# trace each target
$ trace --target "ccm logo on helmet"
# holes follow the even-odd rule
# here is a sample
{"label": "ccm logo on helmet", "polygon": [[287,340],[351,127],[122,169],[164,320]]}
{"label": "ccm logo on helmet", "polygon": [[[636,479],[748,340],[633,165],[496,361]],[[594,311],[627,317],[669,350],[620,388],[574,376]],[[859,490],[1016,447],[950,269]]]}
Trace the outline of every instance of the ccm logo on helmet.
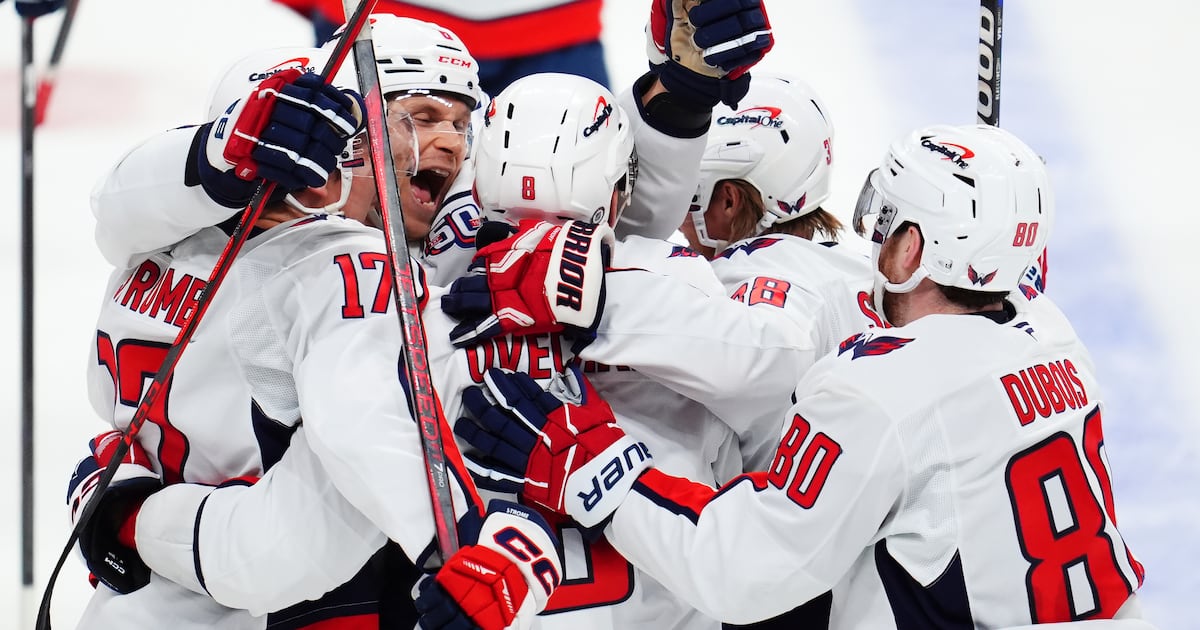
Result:
{"label": "ccm logo on helmet", "polygon": [[753,124],[753,128],[761,126],[773,128],[783,128],[783,120],[778,119],[782,113],[781,108],[763,106],[744,109],[731,116],[722,116],[717,119],[717,124],[730,126],[742,124]]}
{"label": "ccm logo on helmet", "polygon": [[613,111],[612,106],[608,104],[603,97],[597,99],[595,111],[595,120],[589,127],[585,128],[582,134],[584,137],[588,137],[596,132],[600,128],[601,124],[606,124]]}
{"label": "ccm logo on helmet", "polygon": [[556,304],[578,311],[582,310],[583,289],[585,280],[585,270],[596,226],[574,220],[569,226],[564,241],[557,288]]}
{"label": "ccm logo on helmet", "polygon": [[965,169],[970,166],[965,160],[975,157],[974,152],[968,148],[960,145],[946,142],[936,143],[930,140],[931,136],[926,136],[921,139],[921,146],[926,148],[934,152],[944,155],[946,160],[948,160],[960,167],[960,169]]}
{"label": "ccm logo on helmet", "polygon": [[438,62],[470,69],[472,63],[466,60],[454,57],[446,56],[438,56]]}

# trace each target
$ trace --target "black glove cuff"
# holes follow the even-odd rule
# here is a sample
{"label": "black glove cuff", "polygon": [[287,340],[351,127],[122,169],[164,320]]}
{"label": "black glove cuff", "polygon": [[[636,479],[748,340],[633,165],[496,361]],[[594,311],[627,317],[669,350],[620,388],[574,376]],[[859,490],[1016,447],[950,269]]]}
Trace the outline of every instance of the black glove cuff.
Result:
{"label": "black glove cuff", "polygon": [[118,540],[118,532],[128,513],[130,504],[139,503],[163,486],[157,479],[142,478],[125,481],[110,487],[98,498],[100,502],[87,525],[81,532],[79,538],[80,549],[92,574],[112,590],[123,594],[135,591],[149,583],[150,571],[136,550],[122,545]]}
{"label": "black glove cuff", "polygon": [[208,123],[198,128],[185,164],[185,184],[189,186],[200,185],[211,200],[224,207],[242,209],[249,203],[259,185],[259,180],[247,181],[237,178],[232,170],[220,171],[210,165],[203,153],[203,146],[207,139],[213,123]]}
{"label": "black glove cuff", "polygon": [[666,81],[662,82],[668,91],[653,96],[647,103],[643,104],[642,97],[649,89],[655,79],[662,79],[657,68],[641,76],[634,84],[633,93],[641,118],[652,128],[671,137],[688,139],[700,137],[709,130],[713,105],[705,105],[677,92],[672,92]]}
{"label": "black glove cuff", "polygon": [[657,67],[658,76],[668,91],[676,93],[685,99],[693,103],[693,107],[706,106],[711,108],[722,102],[731,108],[736,108],[738,103],[748,93],[750,82],[749,72],[735,79],[715,78],[699,74],[677,63],[669,61]]}

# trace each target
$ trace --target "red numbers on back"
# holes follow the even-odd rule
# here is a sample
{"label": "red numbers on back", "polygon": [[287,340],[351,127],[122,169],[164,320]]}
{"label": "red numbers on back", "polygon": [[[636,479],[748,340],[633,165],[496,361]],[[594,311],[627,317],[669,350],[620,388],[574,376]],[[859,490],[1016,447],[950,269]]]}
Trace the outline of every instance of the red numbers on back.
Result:
{"label": "red numbers on back", "polygon": [[[1127,599],[1133,589],[1118,561],[1114,542],[1105,529],[1108,518],[1115,524],[1108,473],[1101,458],[1100,449],[1103,441],[1098,408],[1086,419],[1084,434],[1085,458],[1099,484],[1101,497],[1097,497],[1089,481],[1075,442],[1067,433],[1057,433],[1012,458],[1007,467],[1006,478],[1021,551],[1031,564],[1026,577],[1031,615],[1035,623],[1062,622],[1094,617],[1109,618]],[[1142,568],[1125,549],[1136,579],[1141,582]]]}

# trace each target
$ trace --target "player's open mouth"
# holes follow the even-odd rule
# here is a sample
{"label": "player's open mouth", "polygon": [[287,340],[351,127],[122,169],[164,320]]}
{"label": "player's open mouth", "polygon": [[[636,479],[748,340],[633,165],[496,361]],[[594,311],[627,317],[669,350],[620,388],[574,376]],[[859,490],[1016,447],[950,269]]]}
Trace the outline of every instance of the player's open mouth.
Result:
{"label": "player's open mouth", "polygon": [[439,169],[427,169],[420,171],[411,178],[411,187],[413,195],[416,201],[429,211],[434,211],[444,192],[449,180],[449,172]]}

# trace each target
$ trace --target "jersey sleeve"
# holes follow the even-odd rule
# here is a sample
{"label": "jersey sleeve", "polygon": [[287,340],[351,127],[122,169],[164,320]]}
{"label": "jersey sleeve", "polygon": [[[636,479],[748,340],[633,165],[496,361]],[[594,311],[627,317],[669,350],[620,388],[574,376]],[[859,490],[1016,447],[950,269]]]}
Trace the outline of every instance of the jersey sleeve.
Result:
{"label": "jersey sleeve", "polygon": [[[293,435],[289,450],[255,485],[234,484],[216,488],[195,484],[171,484],[145,500],[138,515],[136,537],[139,554],[153,571],[197,593],[208,594],[220,605],[260,615],[324,595],[351,578],[387,540],[378,528],[339,493],[309,447],[303,427]],[[311,549],[321,549],[321,553],[306,553]]]}
{"label": "jersey sleeve", "polygon": [[102,255],[117,268],[127,267],[146,254],[164,249],[205,227],[219,224],[237,211],[212,201],[197,182],[188,181],[186,163],[198,133],[196,127],[183,127],[162,133],[137,146],[122,158],[94,187],[91,196],[92,211],[96,221],[95,238]]}
{"label": "jersey sleeve", "polygon": [[629,207],[623,211],[614,231],[620,240],[631,234],[660,239],[670,237],[683,221],[696,189],[700,163],[706,144],[706,136],[691,138],[674,137],[656,129],[642,118],[642,109],[634,89],[630,88],[619,95],[618,100],[632,122],[639,167],[635,186]]}
{"label": "jersey sleeve", "polygon": [[651,470],[643,475],[617,512],[606,534],[623,556],[704,613],[730,623],[747,623],[777,615],[830,590],[869,546],[904,493],[904,471],[897,438],[884,412],[873,404],[827,388],[805,397],[789,412],[784,433],[770,470],[739,476],[718,489]]}
{"label": "jersey sleeve", "polygon": [[722,295],[708,295],[692,285],[641,269],[610,270],[606,275],[606,303],[595,341],[580,351],[581,358],[615,366],[628,366],[682,395],[708,407],[740,435],[752,419],[761,416],[763,409],[783,410],[803,372],[818,358],[812,332],[777,309],[751,309]]}
{"label": "jersey sleeve", "polygon": [[[435,536],[424,456],[418,428],[408,408],[408,385],[403,374],[401,329],[390,294],[391,279],[383,252],[355,246],[344,250],[329,248],[310,255],[290,279],[271,283],[280,294],[266,300],[299,315],[284,341],[294,358],[293,378],[310,444],[338,491],[416,561]],[[443,421],[448,473],[458,515],[478,507],[477,498],[462,485],[470,482],[454,447],[449,429]],[[338,256],[348,257],[354,265],[336,265]],[[450,343],[435,338],[430,343]]]}

